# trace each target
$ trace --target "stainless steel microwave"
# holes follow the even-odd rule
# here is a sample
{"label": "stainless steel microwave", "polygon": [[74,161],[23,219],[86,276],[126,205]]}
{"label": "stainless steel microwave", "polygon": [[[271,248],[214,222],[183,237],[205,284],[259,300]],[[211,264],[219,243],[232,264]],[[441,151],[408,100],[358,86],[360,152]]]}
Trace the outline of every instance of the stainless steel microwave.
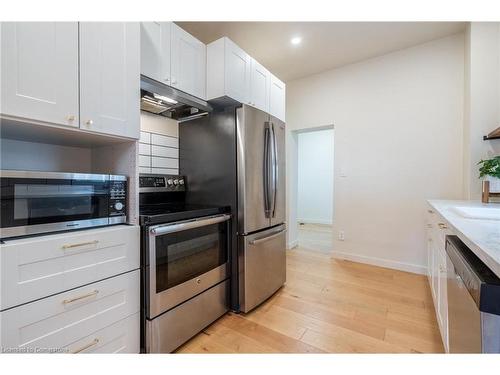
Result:
{"label": "stainless steel microwave", "polygon": [[0,173],[0,201],[1,205],[0,228],[0,239],[21,236],[117,224],[126,222],[127,202],[127,176],[100,174],[91,174],[3,170]]}

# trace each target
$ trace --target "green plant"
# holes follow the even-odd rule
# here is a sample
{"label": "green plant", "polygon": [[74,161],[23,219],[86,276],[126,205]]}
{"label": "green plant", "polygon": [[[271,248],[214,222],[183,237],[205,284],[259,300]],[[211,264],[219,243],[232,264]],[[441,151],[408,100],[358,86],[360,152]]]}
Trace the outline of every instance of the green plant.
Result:
{"label": "green plant", "polygon": [[482,160],[477,164],[482,166],[479,169],[480,174],[479,177],[481,178],[485,176],[490,176],[498,178],[500,178],[500,156],[496,156],[492,158],[486,160]]}

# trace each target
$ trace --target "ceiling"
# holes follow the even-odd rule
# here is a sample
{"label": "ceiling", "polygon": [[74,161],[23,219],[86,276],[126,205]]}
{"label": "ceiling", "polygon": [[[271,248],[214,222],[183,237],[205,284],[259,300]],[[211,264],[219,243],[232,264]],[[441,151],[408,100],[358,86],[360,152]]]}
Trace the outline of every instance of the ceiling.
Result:
{"label": "ceiling", "polygon": [[[223,36],[227,36],[282,80],[287,81],[303,77],[355,62],[419,44],[463,31],[466,23],[458,22],[175,22],[181,27],[205,43],[209,43]],[[290,41],[293,36],[299,36],[303,39],[299,45],[293,46]]]}

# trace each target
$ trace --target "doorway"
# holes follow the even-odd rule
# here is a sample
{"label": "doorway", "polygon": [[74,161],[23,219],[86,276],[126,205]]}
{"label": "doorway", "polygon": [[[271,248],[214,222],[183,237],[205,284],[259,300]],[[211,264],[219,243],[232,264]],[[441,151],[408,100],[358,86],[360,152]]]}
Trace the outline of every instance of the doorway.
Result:
{"label": "doorway", "polygon": [[334,207],[334,135],[333,126],[296,131],[293,136],[294,140],[293,144],[295,157],[292,161],[294,169],[292,185],[296,186],[294,198],[288,203],[295,206],[288,211],[295,212],[295,218],[289,218],[290,222],[296,229],[296,238],[295,242],[301,249],[329,253],[333,250],[333,236],[332,231]]}

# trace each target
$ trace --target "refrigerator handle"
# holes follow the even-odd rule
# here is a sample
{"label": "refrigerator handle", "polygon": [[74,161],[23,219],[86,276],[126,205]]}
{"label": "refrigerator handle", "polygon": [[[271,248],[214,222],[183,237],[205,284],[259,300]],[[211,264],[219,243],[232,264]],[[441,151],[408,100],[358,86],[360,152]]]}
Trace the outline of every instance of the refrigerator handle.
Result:
{"label": "refrigerator handle", "polygon": [[272,184],[273,188],[272,193],[272,201],[271,205],[272,213],[272,217],[275,217],[276,209],[276,202],[278,183],[278,152],[277,147],[276,134],[274,126],[274,123],[271,123],[272,135],[272,143],[273,147],[272,148],[273,152],[272,171]]}
{"label": "refrigerator handle", "polygon": [[271,198],[273,187],[273,182],[271,177],[272,163],[271,145],[272,141],[272,132],[271,125],[269,122],[265,122],[264,145],[264,166],[263,170],[264,190],[264,195],[265,217],[270,218],[272,214],[272,207]]}

